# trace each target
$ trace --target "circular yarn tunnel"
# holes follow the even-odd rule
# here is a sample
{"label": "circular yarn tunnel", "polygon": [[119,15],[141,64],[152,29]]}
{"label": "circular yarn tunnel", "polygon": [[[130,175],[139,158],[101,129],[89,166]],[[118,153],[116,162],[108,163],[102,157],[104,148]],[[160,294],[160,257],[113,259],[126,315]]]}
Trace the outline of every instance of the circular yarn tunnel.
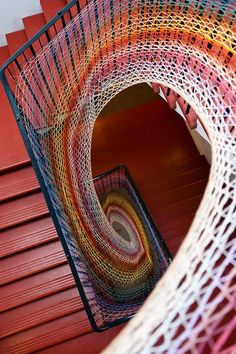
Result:
{"label": "circular yarn tunnel", "polygon": [[[95,191],[91,170],[91,143],[94,124],[99,113],[111,98],[129,86],[143,82],[155,82],[167,86],[183,97],[195,111],[208,134],[212,145],[212,165],[208,184],[203,199],[187,236],[173,262],[140,311],[106,352],[117,353],[207,353],[207,349],[214,353],[232,353],[236,347],[231,345],[229,352],[224,346],[235,328],[236,292],[235,284],[236,268],[235,234],[236,220],[236,73],[235,49],[236,45],[236,7],[234,1],[163,0],[159,1],[123,0],[117,1],[99,0],[90,2],[58,35],[24,66],[17,83],[16,95],[24,125],[65,238],[70,245],[70,250],[83,285],[88,291],[97,323],[102,325],[105,318],[114,320],[116,312],[98,302],[89,274],[95,276],[97,285],[103,278],[103,283],[123,288],[130,284],[135,289],[140,285],[139,278],[146,277],[153,281],[154,268],[148,249],[134,267],[131,258],[122,241],[113,246],[117,236],[102,210]],[[130,316],[124,302],[121,311],[123,315]]]}

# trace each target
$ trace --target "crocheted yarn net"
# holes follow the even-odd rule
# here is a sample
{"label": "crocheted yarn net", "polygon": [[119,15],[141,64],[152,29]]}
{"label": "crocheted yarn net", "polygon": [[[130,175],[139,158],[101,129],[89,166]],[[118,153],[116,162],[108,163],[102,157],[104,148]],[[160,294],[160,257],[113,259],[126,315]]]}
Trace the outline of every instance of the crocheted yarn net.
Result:
{"label": "crocheted yarn net", "polygon": [[[108,280],[115,283],[121,278],[125,281],[126,274],[123,268],[112,268],[108,259],[118,259],[123,264],[130,265],[129,255],[125,255],[124,250],[115,251],[103,237],[114,240],[115,234],[99,204],[92,179],[90,158],[93,127],[98,114],[110,99],[125,88],[141,82],[156,82],[171,88],[188,102],[197,114],[209,135],[212,146],[212,165],[208,184],[203,199],[187,236],[173,262],[140,311],[106,352],[113,353],[201,353],[205,352],[220,353],[232,353],[236,351],[236,345],[226,349],[227,340],[235,327],[236,287],[235,281],[236,271],[235,233],[236,219],[236,99],[235,50],[236,44],[235,1],[214,0],[160,1],[123,0],[117,1],[100,0],[92,2],[77,16],[46,46],[22,70],[16,94],[22,112],[21,116],[56,211],[60,217],[61,227],[71,246],[71,251],[84,284],[89,284],[88,270],[83,259],[78,257],[81,247],[80,240],[84,240],[84,254],[97,264],[95,274],[105,274]],[[115,316],[107,309],[97,305],[94,293],[91,286],[90,296],[98,314],[97,321],[102,325],[104,317]],[[140,266],[135,273],[128,267],[132,281],[146,270]],[[91,235],[101,246],[100,251],[92,247],[89,239]],[[101,255],[105,249],[107,258]]]}

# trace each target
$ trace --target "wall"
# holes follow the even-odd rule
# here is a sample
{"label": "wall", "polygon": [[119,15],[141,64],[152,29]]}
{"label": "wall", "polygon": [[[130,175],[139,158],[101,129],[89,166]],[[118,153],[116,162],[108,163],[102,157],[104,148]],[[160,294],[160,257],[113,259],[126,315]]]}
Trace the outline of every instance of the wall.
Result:
{"label": "wall", "polygon": [[38,13],[42,12],[41,6],[40,4],[40,0],[0,0],[0,46],[6,45],[5,34],[11,32],[18,30],[23,29],[23,25],[22,18]]}
{"label": "wall", "polygon": [[200,153],[200,154],[205,156],[209,164],[211,164],[212,156],[211,148],[211,144],[201,136],[197,130],[198,129],[190,129],[187,123],[186,124],[186,125],[194,141],[194,142]]}

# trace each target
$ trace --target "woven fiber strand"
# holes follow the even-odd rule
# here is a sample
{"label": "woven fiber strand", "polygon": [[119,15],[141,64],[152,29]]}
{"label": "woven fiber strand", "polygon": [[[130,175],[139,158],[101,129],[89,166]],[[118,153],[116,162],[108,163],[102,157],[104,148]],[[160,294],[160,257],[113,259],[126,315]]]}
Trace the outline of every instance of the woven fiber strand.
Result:
{"label": "woven fiber strand", "polygon": [[[134,273],[131,261],[122,248],[112,248],[107,238],[116,239],[116,234],[109,223],[98,201],[92,180],[90,156],[93,127],[98,114],[110,99],[125,88],[141,82],[156,82],[172,89],[189,103],[199,117],[211,140],[213,157],[209,181],[205,194],[191,228],[172,265],[158,284],[142,310],[128,326],[124,333],[107,351],[114,353],[177,353],[201,353],[209,351],[215,353],[233,353],[236,349],[235,345],[228,350],[224,347],[235,326],[235,265],[236,187],[235,124],[236,97],[235,56],[236,10],[234,1],[205,0],[179,1],[100,0],[92,2],[23,68],[18,82],[16,95],[21,111],[21,117],[66,239],[68,243],[83,284],[91,301],[94,316],[99,326],[104,326],[104,319],[114,320],[117,316],[98,303],[89,275],[92,271],[106,276],[107,282],[123,284],[133,283],[140,276],[147,276],[147,269],[141,266]],[[88,268],[96,263],[96,267]]]}
{"label": "woven fiber strand", "polygon": [[[133,268],[133,277],[135,281],[131,286],[117,281],[109,287],[104,287],[105,279],[98,290],[98,294],[104,293],[103,299],[109,298],[111,308],[116,314],[121,313],[121,309],[129,316],[134,314],[166,270],[169,264],[170,256],[165,247],[162,247],[163,241],[160,237],[150,216],[143,204],[126,167],[119,166],[94,179],[95,188],[105,214],[111,225],[115,222],[119,222],[120,226],[124,226],[127,232],[128,240],[118,234],[113,240],[107,234],[107,242],[111,243],[113,248],[122,249],[124,257],[126,256]],[[140,275],[140,271],[141,265],[145,270],[145,276]],[[106,278],[106,274],[101,274],[100,279]]]}

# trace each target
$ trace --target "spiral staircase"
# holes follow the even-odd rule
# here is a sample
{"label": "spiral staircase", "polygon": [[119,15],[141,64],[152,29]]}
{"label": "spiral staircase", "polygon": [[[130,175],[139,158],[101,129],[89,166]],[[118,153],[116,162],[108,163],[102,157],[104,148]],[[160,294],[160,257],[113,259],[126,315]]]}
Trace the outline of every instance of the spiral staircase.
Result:
{"label": "spiral staircase", "polygon": [[[100,333],[95,333],[91,327],[50,215],[30,160],[21,137],[2,84],[0,90],[1,114],[1,134],[0,145],[1,183],[0,195],[2,204],[0,222],[2,233],[0,240],[1,246],[1,272],[0,307],[2,312],[0,316],[1,353],[29,353],[33,352],[48,353],[100,353],[124,327],[124,323]],[[92,168],[94,177],[121,163],[126,163],[169,250],[174,258],[186,235],[202,198],[208,180],[209,164],[196,148],[183,120],[174,110],[177,101],[191,129],[196,127],[198,117],[188,103],[171,89],[152,83],[153,90],[145,84],[137,85],[122,92],[108,104],[107,113],[102,111],[94,127],[92,150]],[[41,0],[43,13],[23,19],[25,30],[7,34],[7,47],[0,47],[0,66],[33,36],[59,11],[67,4],[66,0]],[[132,104],[128,108],[125,103],[126,97],[131,97]],[[166,102],[158,94],[160,88],[164,92]],[[141,103],[134,99],[140,94],[144,97]],[[81,1],[80,7],[85,6],[85,1]],[[113,104],[117,98],[118,105]]]}

